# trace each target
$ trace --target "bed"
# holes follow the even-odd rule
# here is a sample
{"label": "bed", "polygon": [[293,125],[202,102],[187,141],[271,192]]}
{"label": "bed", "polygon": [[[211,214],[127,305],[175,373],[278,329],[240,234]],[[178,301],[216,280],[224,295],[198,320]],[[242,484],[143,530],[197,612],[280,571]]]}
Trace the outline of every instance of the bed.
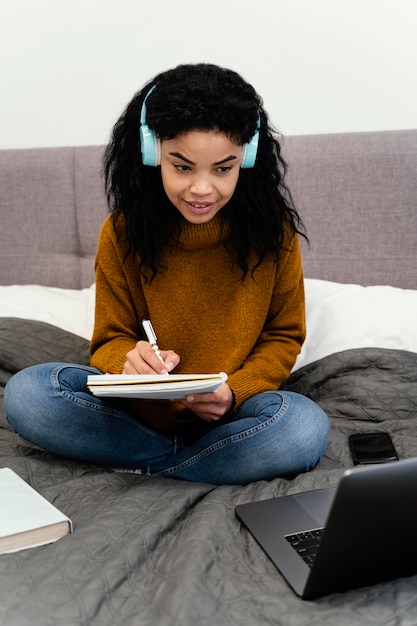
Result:
{"label": "bed", "polygon": [[[18,626],[201,626],[408,625],[417,623],[417,563],[415,576],[328,596],[312,602],[300,601],[235,515],[235,506],[244,502],[337,485],[344,470],[353,466],[347,439],[352,432],[389,431],[401,459],[417,455],[417,130],[286,137],[282,148],[289,164],[288,182],[310,238],[310,246],[303,244],[307,307],[307,340],[284,387],[309,395],[323,407],[331,422],[330,442],[324,458],[311,472],[288,479],[255,482],[244,486],[202,484],[123,473],[50,455],[18,438],[7,425],[2,404],[0,416],[0,467],[10,467],[73,520],[74,532],[56,543],[0,556],[0,624]],[[107,213],[100,174],[101,146],[0,151],[0,391],[13,373],[33,363],[56,360],[88,364],[88,341],[92,331],[94,300],[93,262],[98,230]]]}

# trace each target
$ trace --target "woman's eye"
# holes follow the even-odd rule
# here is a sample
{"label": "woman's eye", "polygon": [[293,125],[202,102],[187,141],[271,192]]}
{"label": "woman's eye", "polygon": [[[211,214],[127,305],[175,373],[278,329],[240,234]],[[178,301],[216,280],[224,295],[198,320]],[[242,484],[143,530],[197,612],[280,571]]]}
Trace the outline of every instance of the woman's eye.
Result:
{"label": "woman's eye", "polygon": [[222,167],[218,167],[216,171],[220,174],[227,174],[231,169],[231,167],[229,166],[226,166]]}
{"label": "woman's eye", "polygon": [[190,169],[189,166],[181,164],[174,164],[174,166],[178,171],[183,172],[188,171]]}

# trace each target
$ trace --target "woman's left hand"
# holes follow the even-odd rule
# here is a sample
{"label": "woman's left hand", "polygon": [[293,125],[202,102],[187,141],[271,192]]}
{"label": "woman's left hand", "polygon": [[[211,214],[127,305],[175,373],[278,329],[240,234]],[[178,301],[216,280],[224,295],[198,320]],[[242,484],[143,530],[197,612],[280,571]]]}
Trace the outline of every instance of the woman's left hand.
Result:
{"label": "woman's left hand", "polygon": [[191,394],[181,401],[186,407],[190,409],[200,418],[208,422],[217,421],[223,417],[227,412],[231,410],[233,403],[233,395],[232,391],[227,383],[223,383],[215,392],[202,393],[193,395]]}

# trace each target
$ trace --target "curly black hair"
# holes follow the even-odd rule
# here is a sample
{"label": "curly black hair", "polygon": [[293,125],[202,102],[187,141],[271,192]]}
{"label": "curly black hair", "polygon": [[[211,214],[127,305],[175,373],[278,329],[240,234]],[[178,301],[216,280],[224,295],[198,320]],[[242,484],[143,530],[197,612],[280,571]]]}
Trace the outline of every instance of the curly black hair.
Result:
{"label": "curly black hair", "polygon": [[[114,221],[123,213],[126,221],[126,234],[132,249],[139,255],[141,271],[151,270],[151,277],[163,269],[159,263],[162,249],[180,233],[181,216],[168,199],[163,189],[159,167],[149,167],[142,164],[139,128],[142,105],[146,98],[146,122],[160,140],[171,139],[182,133],[195,130],[215,130],[227,135],[232,142],[242,146],[249,142],[260,123],[258,150],[255,165],[250,169],[241,169],[233,197],[219,214],[230,226],[231,237],[227,244],[244,276],[262,263],[266,253],[273,252],[277,260],[284,244],[284,232],[287,227],[307,238],[303,225],[284,180],[287,167],[282,155],[277,133],[270,123],[261,98],[252,86],[236,72],[211,64],[200,63],[181,65],[158,75],[137,92],[115,125],[104,155],[105,190]],[[249,256],[254,250],[257,260],[254,267],[248,268]]]}

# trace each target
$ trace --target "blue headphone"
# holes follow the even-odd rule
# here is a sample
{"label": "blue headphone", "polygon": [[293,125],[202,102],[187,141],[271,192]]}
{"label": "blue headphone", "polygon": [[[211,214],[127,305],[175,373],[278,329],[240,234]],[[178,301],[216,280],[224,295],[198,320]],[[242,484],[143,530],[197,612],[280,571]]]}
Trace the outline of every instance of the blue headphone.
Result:
{"label": "blue headphone", "polygon": [[142,106],[140,120],[140,139],[142,158],[143,164],[149,166],[158,166],[160,163],[160,142],[153,131],[148,126],[146,120],[146,102],[149,96],[156,87],[155,84],[149,91],[145,97]]}
{"label": "blue headphone", "polygon": [[[149,96],[156,87],[154,84],[145,96],[142,106],[140,118],[140,140],[142,157],[142,161],[144,165],[156,167],[160,164],[160,142],[153,131],[148,127],[146,119],[146,102]],[[255,164],[258,148],[259,138],[260,118],[258,114],[257,126],[254,135],[248,143],[243,146],[243,150],[241,168],[246,169],[253,168]]]}

